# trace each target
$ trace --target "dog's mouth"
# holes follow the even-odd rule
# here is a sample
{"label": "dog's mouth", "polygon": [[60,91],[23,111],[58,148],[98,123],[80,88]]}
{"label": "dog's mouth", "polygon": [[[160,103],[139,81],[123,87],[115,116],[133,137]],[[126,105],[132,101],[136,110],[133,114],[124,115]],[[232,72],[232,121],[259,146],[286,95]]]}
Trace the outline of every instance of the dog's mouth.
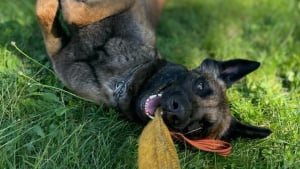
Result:
{"label": "dog's mouth", "polygon": [[[203,126],[202,124],[194,123],[188,121],[184,124],[179,125],[176,127],[170,127],[173,125],[168,125],[169,124],[168,122],[170,121],[174,121],[174,119],[169,119],[168,116],[164,116],[165,114],[167,115],[168,113],[161,110],[161,112],[160,112],[163,117],[165,122],[167,122],[167,124],[167,125],[171,130],[176,132],[180,132],[190,138],[194,138],[203,137]],[[162,93],[158,93],[160,94],[154,94],[149,96],[146,100],[144,106],[144,112],[147,117],[153,120],[156,114],[156,110],[160,107],[161,107],[162,95]]]}
{"label": "dog's mouth", "polygon": [[[171,86],[172,82],[167,82],[156,89],[149,95],[143,98],[147,98],[142,100],[144,100],[144,101],[142,105],[142,109],[144,113],[148,118],[153,119],[155,115],[156,109],[161,106],[163,94],[165,90],[169,88]],[[162,114],[164,113],[162,112],[161,112]]]}
{"label": "dog's mouth", "polygon": [[153,119],[154,118],[156,109],[160,106],[161,99],[162,97],[162,93],[157,93],[159,94],[154,94],[149,96],[146,100],[144,106],[144,113],[151,119]]}
{"label": "dog's mouth", "polygon": [[202,121],[189,119],[189,120],[175,124],[173,123],[176,123],[176,118],[168,111],[162,108],[162,104],[163,104],[165,98],[163,96],[164,92],[161,91],[156,94],[152,94],[146,97],[146,98],[143,105],[143,112],[149,119],[153,119],[154,118],[156,114],[155,114],[157,109],[161,108],[160,112],[166,124],[171,131],[183,133],[186,137],[195,139],[198,138],[204,138],[207,134],[207,130],[210,125]]}

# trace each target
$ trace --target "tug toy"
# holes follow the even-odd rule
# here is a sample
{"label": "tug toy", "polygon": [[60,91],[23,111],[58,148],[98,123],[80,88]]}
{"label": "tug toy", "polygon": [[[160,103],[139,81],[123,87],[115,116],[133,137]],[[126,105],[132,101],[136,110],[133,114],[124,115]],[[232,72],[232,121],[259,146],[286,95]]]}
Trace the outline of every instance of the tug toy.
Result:
{"label": "tug toy", "polygon": [[184,141],[196,148],[200,150],[217,153],[222,156],[228,156],[231,151],[231,145],[228,143],[220,140],[206,139],[192,140],[187,138],[181,133],[174,132],[170,132],[164,122],[161,116],[161,110],[157,109],[154,119],[147,124],[142,133],[139,140],[138,157],[138,163],[139,169],[180,169],[180,165],[178,156],[172,139],[177,140]]}
{"label": "tug toy", "polygon": [[138,163],[139,169],[180,169],[180,165],[178,156],[173,142],[169,131],[162,119],[160,111],[156,111],[154,119],[150,121],[144,129],[141,135],[139,140],[138,157]]}

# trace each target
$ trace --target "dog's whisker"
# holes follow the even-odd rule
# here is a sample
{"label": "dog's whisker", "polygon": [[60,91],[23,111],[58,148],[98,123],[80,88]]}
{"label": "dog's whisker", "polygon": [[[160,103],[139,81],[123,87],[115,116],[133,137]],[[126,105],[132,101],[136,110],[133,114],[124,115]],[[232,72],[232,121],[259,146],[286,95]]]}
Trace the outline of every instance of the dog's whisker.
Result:
{"label": "dog's whisker", "polygon": [[184,135],[190,134],[197,131],[202,130],[203,127],[198,127],[200,128],[197,128],[188,132],[184,133]]}

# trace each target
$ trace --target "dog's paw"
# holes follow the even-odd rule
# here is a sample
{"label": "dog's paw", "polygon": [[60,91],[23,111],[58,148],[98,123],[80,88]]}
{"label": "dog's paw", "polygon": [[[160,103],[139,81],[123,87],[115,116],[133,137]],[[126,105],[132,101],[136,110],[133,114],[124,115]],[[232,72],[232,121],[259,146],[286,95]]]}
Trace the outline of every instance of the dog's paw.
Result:
{"label": "dog's paw", "polygon": [[38,0],[36,4],[36,15],[41,25],[46,28],[51,29],[52,26],[55,19],[56,14],[59,7],[59,3],[58,0]]}

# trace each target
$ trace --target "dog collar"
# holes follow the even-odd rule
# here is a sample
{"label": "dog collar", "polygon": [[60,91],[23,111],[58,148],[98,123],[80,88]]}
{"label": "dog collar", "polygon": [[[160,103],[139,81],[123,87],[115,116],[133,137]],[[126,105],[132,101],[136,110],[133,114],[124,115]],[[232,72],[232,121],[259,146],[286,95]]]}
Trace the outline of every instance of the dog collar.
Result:
{"label": "dog collar", "polygon": [[119,106],[119,102],[120,98],[126,94],[128,89],[129,82],[132,77],[142,66],[142,64],[138,65],[131,70],[125,77],[115,83],[115,86],[113,92],[113,96],[115,101],[117,105],[118,108]]}

